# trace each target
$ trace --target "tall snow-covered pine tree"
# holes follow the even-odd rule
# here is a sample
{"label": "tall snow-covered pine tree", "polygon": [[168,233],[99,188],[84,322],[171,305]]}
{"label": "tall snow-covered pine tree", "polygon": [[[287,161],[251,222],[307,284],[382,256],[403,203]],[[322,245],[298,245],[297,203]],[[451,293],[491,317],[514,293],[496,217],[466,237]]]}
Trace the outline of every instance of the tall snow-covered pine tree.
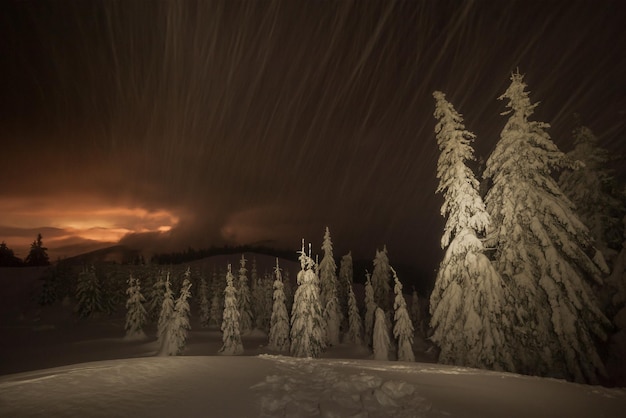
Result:
{"label": "tall snow-covered pine tree", "polygon": [[466,161],[474,159],[471,143],[475,136],[465,129],[461,116],[447,100],[442,92],[435,91],[433,95],[436,102],[434,115],[438,121],[435,128],[438,145],[441,151],[437,168],[437,176],[440,180],[437,192],[443,193],[444,199],[440,214],[447,217],[441,242],[442,248],[447,248],[444,258],[440,265],[430,300],[431,326],[434,331],[431,338],[440,348],[439,362],[471,367],[513,371],[515,367],[512,360],[510,343],[507,338],[511,331],[511,323],[508,313],[502,280],[484,253],[483,243],[479,237],[487,230],[490,220],[483,201],[478,192],[479,184],[473,173],[466,165]]}
{"label": "tall snow-covered pine tree", "polygon": [[495,249],[494,264],[511,293],[510,303],[515,310],[515,354],[518,370],[524,373],[562,377],[595,383],[605,371],[595,344],[598,339],[605,340],[609,322],[598,307],[598,303],[590,286],[592,282],[602,284],[602,272],[593,260],[595,253],[588,230],[576,215],[571,201],[565,197],[552,176],[552,171],[566,166],[568,161],[552,141],[547,131],[549,124],[528,120],[537,105],[531,103],[522,75],[515,73],[511,77],[511,84],[500,99],[507,100],[509,118],[493,151],[486,163],[485,177],[492,182],[484,201],[493,223],[488,236],[487,246]]}

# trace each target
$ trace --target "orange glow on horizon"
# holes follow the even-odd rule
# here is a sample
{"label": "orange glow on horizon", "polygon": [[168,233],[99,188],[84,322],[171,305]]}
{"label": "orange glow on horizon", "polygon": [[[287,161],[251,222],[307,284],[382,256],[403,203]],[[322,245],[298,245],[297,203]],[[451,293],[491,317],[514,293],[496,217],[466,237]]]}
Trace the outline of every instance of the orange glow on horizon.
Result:
{"label": "orange glow on horizon", "polygon": [[33,230],[50,227],[55,229],[43,234],[44,244],[49,250],[72,243],[79,243],[85,240],[106,243],[116,243],[127,234],[138,233],[165,233],[170,231],[180,222],[180,217],[171,211],[165,209],[153,210],[137,207],[113,206],[94,199],[82,199],[76,197],[69,199],[20,198],[0,199],[0,213],[4,214],[0,222],[0,241],[4,241],[18,253],[26,252],[36,236],[31,236]]}

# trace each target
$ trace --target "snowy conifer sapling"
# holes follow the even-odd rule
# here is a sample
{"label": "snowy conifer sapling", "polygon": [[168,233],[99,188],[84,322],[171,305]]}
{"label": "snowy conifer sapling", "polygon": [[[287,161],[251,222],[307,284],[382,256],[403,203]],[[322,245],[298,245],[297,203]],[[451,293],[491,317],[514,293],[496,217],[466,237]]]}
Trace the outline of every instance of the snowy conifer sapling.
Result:
{"label": "snowy conifer sapling", "polygon": [[210,313],[209,320],[209,326],[214,327],[220,327],[222,322],[223,308],[223,299],[222,297],[224,290],[221,286],[222,281],[220,279],[216,271],[214,271],[212,279],[212,291],[213,295],[211,299]]}
{"label": "snowy conifer sapling", "polygon": [[102,312],[105,310],[100,283],[96,274],[94,265],[83,269],[83,271],[79,274],[77,283],[76,292],[77,304],[75,309],[82,318],[88,317]]}
{"label": "snowy conifer sapling", "polygon": [[146,321],[147,313],[143,305],[145,299],[141,292],[141,288],[139,280],[130,274],[128,281],[128,288],[126,292],[128,296],[126,303],[127,315],[126,313],[125,336],[126,339],[142,339],[147,337],[142,329]]}
{"label": "snowy conifer sapling", "polygon": [[398,278],[395,270],[391,268],[394,280],[394,291],[395,295],[394,306],[394,323],[393,334],[397,341],[397,346],[398,350],[397,357],[398,361],[402,361],[411,362],[415,361],[413,350],[414,327],[408,313],[406,303],[402,291],[403,286]]}
{"label": "snowy conifer sapling", "polygon": [[391,278],[389,261],[386,247],[385,245],[382,251],[376,251],[376,256],[373,262],[374,268],[371,279],[371,283],[374,294],[374,300],[377,306],[387,312],[391,311],[390,294],[391,288],[390,284]]}
{"label": "snowy conifer sapling", "polygon": [[310,357],[314,358],[319,356],[325,347],[324,340],[324,326],[321,307],[319,297],[319,280],[315,272],[315,263],[311,257],[305,253],[303,239],[302,249],[300,256],[301,270],[298,274],[298,287],[295,293],[291,317],[291,332],[290,330],[291,344],[290,351],[293,356],[298,357]]}
{"label": "snowy conifer sapling", "polygon": [[324,255],[319,265],[320,279],[320,302],[323,309],[323,314],[326,331],[326,344],[332,346],[339,344],[341,317],[341,313],[337,296],[338,283],[336,273],[336,264],[334,260],[332,242],[328,226],[326,228],[322,248]]}
{"label": "snowy conifer sapling", "polygon": [[419,296],[417,290],[413,289],[410,310],[410,314],[411,320],[414,326],[419,333],[424,337],[424,331],[422,323],[422,318],[420,302]]}
{"label": "snowy conifer sapling", "polygon": [[374,360],[389,360],[390,339],[386,322],[386,316],[383,310],[379,308],[376,308],[373,335],[373,344]]}
{"label": "snowy conifer sapling", "polygon": [[221,328],[223,344],[218,354],[227,355],[240,355],[244,351],[241,339],[239,327],[239,311],[237,299],[237,292],[234,285],[234,278],[231,271],[231,267],[229,263],[226,278],[227,285],[224,291],[225,298],[224,303],[224,308],[222,324]]}
{"label": "snowy conifer sapling", "polygon": [[285,303],[285,297],[281,272],[279,266],[278,259],[276,259],[276,266],[274,270],[275,274],[275,280],[273,286],[274,290],[273,297],[273,307],[271,316],[268,348],[277,351],[288,351],[290,346],[289,335],[289,317]]}
{"label": "snowy conifer sapling", "polygon": [[363,327],[356,300],[352,285],[348,286],[348,331],[346,335],[346,340],[353,344],[362,344],[363,340],[362,331]]}
{"label": "snowy conifer sapling", "polygon": [[[169,273],[168,271],[164,284],[164,293],[157,328],[157,338],[159,347],[169,347],[169,343],[171,323],[174,312],[174,300],[169,278]],[[163,355],[170,355],[168,354],[164,354],[161,349],[158,354]]]}
{"label": "snowy conifer sapling", "polygon": [[338,280],[338,296],[341,314],[344,320],[344,330],[350,326],[346,326],[345,321],[348,317],[349,290],[352,286],[353,282],[353,261],[351,252],[341,257]]}
{"label": "snowy conifer sapling", "polygon": [[252,319],[250,295],[250,291],[248,283],[246,264],[246,260],[243,254],[241,255],[237,291],[238,289],[237,299],[240,316],[239,317],[239,327],[241,334],[246,334],[252,331]]}
{"label": "snowy conifer sapling", "polygon": [[199,294],[200,298],[199,309],[200,307],[200,322],[201,326],[205,328],[209,326],[210,314],[210,307],[208,285],[206,279],[203,277],[201,277],[200,282]]}
{"label": "snowy conifer sapling", "polygon": [[374,325],[375,313],[377,306],[374,300],[374,292],[371,283],[370,273],[366,272],[365,295],[365,315],[364,320],[365,340],[370,346],[372,343],[373,329]]}
{"label": "snowy conifer sapling", "polygon": [[162,308],[165,291],[166,273],[160,270],[148,296],[148,315],[151,321],[157,321],[160,316],[160,313]]}

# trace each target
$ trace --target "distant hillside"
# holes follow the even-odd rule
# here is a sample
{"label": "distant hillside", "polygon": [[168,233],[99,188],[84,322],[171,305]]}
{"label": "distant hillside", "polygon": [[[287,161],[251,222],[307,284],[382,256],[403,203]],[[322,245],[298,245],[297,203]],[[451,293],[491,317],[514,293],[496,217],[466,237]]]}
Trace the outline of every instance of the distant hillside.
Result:
{"label": "distant hillside", "polygon": [[62,259],[61,262],[71,264],[111,263],[124,264],[135,264],[141,257],[141,250],[133,249],[123,245],[116,245],[80,254],[75,256]]}
{"label": "distant hillside", "polygon": [[[277,256],[282,270],[289,270],[290,278],[295,279],[300,267],[299,262],[295,261],[295,257],[287,260],[281,250],[272,255],[270,249],[262,248],[260,254],[254,247],[236,247],[214,248],[209,251],[185,251],[185,261],[175,262],[164,262],[169,259],[177,260],[181,258],[176,256],[183,253],[174,253],[173,257],[162,256],[151,260],[143,260],[141,251],[122,245],[117,245],[92,251],[72,257],[61,260],[62,264],[77,265],[109,263],[122,264],[136,264],[140,261],[163,265],[173,265],[184,266],[188,265],[203,271],[207,274],[211,274],[213,270],[224,271],[229,263],[235,275],[240,267],[240,258],[243,253],[247,261],[246,267],[250,273],[252,266],[252,262],[256,259],[257,271],[259,276],[273,273]],[[158,264],[154,261],[162,261]],[[190,256],[194,254],[195,258]]]}
{"label": "distant hillside", "polygon": [[[237,275],[240,265],[241,254],[243,254],[246,260],[246,266],[249,278],[252,268],[252,264],[255,260],[257,273],[260,278],[268,274],[273,274],[276,263],[276,256],[254,253],[240,253],[238,254],[228,254],[216,255],[182,264],[199,269],[206,274],[211,274],[214,270],[221,271],[225,271],[230,263],[233,274]],[[300,268],[299,262],[288,260],[278,257],[283,276],[288,270],[290,280],[295,283],[295,279]]]}

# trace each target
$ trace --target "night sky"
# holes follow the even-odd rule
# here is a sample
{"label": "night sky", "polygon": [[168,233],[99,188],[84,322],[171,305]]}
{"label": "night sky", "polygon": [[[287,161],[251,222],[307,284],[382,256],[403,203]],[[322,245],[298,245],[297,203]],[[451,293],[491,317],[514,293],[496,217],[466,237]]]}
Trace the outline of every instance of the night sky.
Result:
{"label": "night sky", "polygon": [[298,251],[303,237],[319,252],[325,226],[330,227],[337,258],[351,249],[356,258],[373,259],[377,248],[387,245],[391,264],[412,264],[420,280],[431,280],[442,255],[439,245],[444,220],[439,213],[442,197],[435,194],[438,151],[434,135],[433,90],[443,90],[476,136],[476,155],[486,159],[506,121],[504,102],[497,100],[510,83],[510,73],[519,68],[538,107],[533,119],[551,123],[550,135],[563,151],[569,151],[576,112],[612,153],[626,153],[626,37],[623,1],[324,1],[2,1],[0,13],[0,238],[22,258],[40,231],[52,257],[69,256],[107,242],[121,242],[150,252],[228,244],[259,244]]}

